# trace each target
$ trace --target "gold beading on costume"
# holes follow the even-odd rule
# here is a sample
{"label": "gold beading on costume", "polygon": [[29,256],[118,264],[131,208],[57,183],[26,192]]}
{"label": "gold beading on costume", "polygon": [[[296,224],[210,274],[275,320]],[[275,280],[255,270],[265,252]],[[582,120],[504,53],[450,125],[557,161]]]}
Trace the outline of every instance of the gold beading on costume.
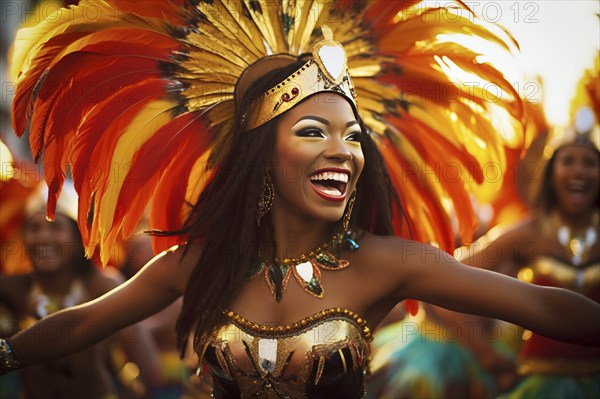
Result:
{"label": "gold beading on costume", "polygon": [[[368,343],[372,338],[365,321],[356,313],[340,307],[328,309],[304,318],[294,323],[279,325],[266,325],[252,322],[231,311],[225,311],[228,322],[214,333],[209,342],[211,353],[206,359],[209,368],[219,370],[219,375],[227,375],[237,382],[242,398],[274,398],[307,399],[306,390],[311,387],[315,387],[332,378],[350,373],[357,377],[369,371],[370,351]],[[342,371],[339,362],[345,366]]]}
{"label": "gold beading on costume", "polygon": [[590,256],[590,252],[597,240],[598,232],[600,225],[600,214],[596,209],[593,213],[589,223],[585,228],[574,229],[563,221],[559,213],[555,211],[550,216],[544,225],[544,230],[545,234],[551,236],[556,235],[558,241],[565,250],[571,257],[571,263],[577,267],[585,266]]}
{"label": "gold beading on costume", "polygon": [[274,326],[269,326],[256,323],[250,321],[230,310],[224,312],[227,316],[230,319],[241,328],[248,330],[260,336],[268,336],[272,337],[276,335],[285,334],[295,334],[327,318],[340,317],[346,318],[350,320],[359,327],[362,335],[366,342],[372,342],[373,338],[370,328],[367,326],[367,322],[356,313],[346,308],[337,307],[324,310],[320,312],[302,319],[298,322]]}

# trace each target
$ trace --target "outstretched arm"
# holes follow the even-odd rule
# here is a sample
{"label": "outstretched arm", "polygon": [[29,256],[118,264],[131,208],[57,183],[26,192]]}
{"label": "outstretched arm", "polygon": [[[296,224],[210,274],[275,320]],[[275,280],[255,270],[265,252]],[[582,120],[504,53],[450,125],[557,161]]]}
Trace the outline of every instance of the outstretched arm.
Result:
{"label": "outstretched arm", "polygon": [[445,253],[440,253],[440,262],[430,261],[417,267],[411,267],[404,284],[404,291],[408,295],[457,311],[476,314],[500,319],[514,323],[541,334],[553,338],[573,342],[600,345],[600,305],[592,300],[568,290],[550,287],[544,287],[526,283],[498,273],[466,267]]}
{"label": "outstretched arm", "polygon": [[192,249],[182,259],[183,247],[160,254],[147,264],[135,277],[99,298],[84,304],[58,312],[40,321],[31,327],[17,334],[8,341],[22,366],[40,363],[74,353],[93,345],[121,329],[145,318],[170,304],[182,294],[189,275],[195,264],[197,249]]}
{"label": "outstretched arm", "polygon": [[[376,253],[378,258],[372,264],[378,264],[384,269],[377,272],[387,277],[379,283],[381,287],[390,286],[389,280],[395,280],[389,294],[400,300],[408,298],[420,300],[456,311],[500,319],[519,325],[543,335],[557,339],[576,343],[600,346],[600,304],[573,292],[558,288],[535,286],[498,273],[466,266],[442,251],[427,245],[394,238],[384,242]],[[411,248],[399,254],[397,248]]]}

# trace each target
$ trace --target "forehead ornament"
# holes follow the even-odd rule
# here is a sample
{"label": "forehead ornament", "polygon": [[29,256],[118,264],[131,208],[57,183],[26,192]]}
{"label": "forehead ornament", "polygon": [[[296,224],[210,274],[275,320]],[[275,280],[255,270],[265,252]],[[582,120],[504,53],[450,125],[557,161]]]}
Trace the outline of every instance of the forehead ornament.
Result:
{"label": "forehead ornament", "polygon": [[322,92],[330,92],[339,94],[347,98],[356,110],[356,93],[348,72],[346,54],[341,44],[333,40],[332,31],[326,26],[322,26],[324,39],[314,46],[311,59],[285,79],[262,95],[246,115],[247,120],[246,131],[254,129],[289,110],[310,96]]}

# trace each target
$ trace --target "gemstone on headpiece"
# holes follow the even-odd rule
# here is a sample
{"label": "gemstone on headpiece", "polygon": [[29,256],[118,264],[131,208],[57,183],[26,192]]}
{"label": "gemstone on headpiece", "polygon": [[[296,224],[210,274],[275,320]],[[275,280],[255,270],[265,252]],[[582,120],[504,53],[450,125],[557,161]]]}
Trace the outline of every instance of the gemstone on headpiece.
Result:
{"label": "gemstone on headpiece", "polygon": [[330,80],[337,82],[342,79],[346,64],[345,59],[345,54],[343,48],[340,46],[324,45],[317,50],[317,55],[323,67],[322,70],[327,73]]}

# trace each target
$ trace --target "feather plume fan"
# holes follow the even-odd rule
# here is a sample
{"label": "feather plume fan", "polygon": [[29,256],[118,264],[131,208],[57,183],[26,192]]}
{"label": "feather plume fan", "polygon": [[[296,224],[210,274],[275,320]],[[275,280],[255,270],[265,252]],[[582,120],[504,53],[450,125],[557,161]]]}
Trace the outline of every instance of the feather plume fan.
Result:
{"label": "feather plume fan", "polygon": [[[151,204],[150,228],[164,230],[178,229],[211,173],[208,160],[217,158],[226,150],[234,107],[233,92],[238,77],[247,66],[265,55],[284,52],[296,55],[311,50],[322,25],[328,25],[345,48],[358,97],[359,112],[375,138],[402,199],[415,240],[434,241],[450,251],[454,236],[452,221],[455,214],[460,235],[467,242],[477,223],[469,193],[493,190],[496,182],[486,177],[491,165],[501,172],[505,161],[505,149],[521,149],[526,143],[520,121],[522,112],[519,96],[500,71],[482,58],[483,54],[452,38],[477,38],[500,49],[508,58],[516,45],[505,31],[484,25],[460,0],[448,8],[436,8],[417,1],[230,0],[195,1],[173,0],[155,1],[81,0],[79,5],[58,11],[36,26],[18,31],[12,68],[19,75],[12,115],[17,135],[28,133],[35,160],[42,160],[50,192],[48,216],[53,218],[54,206],[69,167],[79,196],[79,221],[88,255],[99,245],[102,262],[108,260],[111,245],[119,235],[131,235],[147,204]],[[155,237],[155,251],[186,239],[182,237]]]}

